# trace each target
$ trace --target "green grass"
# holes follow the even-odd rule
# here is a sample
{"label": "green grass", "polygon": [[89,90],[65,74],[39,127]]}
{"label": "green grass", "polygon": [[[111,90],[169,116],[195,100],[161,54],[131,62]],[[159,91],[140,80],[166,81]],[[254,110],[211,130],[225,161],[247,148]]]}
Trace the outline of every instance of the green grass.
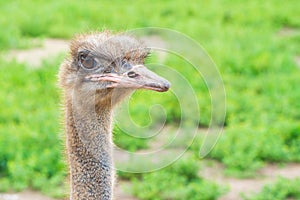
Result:
{"label": "green grass", "polygon": [[[248,176],[252,175],[267,162],[299,162],[300,129],[299,125],[300,113],[300,72],[294,58],[300,55],[300,25],[299,14],[300,1],[292,0],[284,4],[278,0],[265,1],[253,0],[248,2],[231,0],[195,1],[140,1],[91,1],[36,1],[6,1],[0,0],[0,52],[2,56],[0,66],[0,191],[11,189],[20,190],[30,187],[55,196],[61,196],[65,190],[61,188],[66,175],[66,169],[62,155],[63,143],[60,125],[60,97],[56,82],[56,75],[61,58],[49,58],[42,69],[28,69],[25,64],[5,61],[5,53],[12,48],[29,48],[33,39],[42,39],[47,37],[68,39],[75,34],[93,30],[111,29],[117,32],[134,28],[149,26],[157,26],[170,28],[180,31],[198,41],[207,51],[217,65],[223,79],[227,97],[226,102],[227,111],[224,134],[209,157],[220,161],[224,164],[229,175]],[[134,181],[134,194],[143,199],[176,199],[178,195],[184,199],[191,199],[191,196],[200,195],[205,199],[214,199],[220,195],[221,187],[195,176],[191,179],[186,175],[170,167],[161,171],[136,176],[127,174],[122,176]],[[171,93],[160,94],[137,92],[130,101],[130,113],[136,123],[142,126],[152,123],[151,115],[160,121],[161,112],[147,109],[157,102],[164,106],[167,124],[177,127],[182,114],[175,96]],[[203,80],[196,76],[189,64],[175,56],[168,56],[165,63],[177,70],[190,81],[199,100],[200,114],[200,122],[196,121],[192,111],[190,125],[208,126],[211,115],[210,111],[211,107],[209,93]],[[114,138],[117,145],[131,151],[149,147],[148,140],[133,138],[116,129]],[[177,192],[173,193],[165,186],[157,187],[166,180],[173,181]],[[293,34],[278,34],[281,29],[293,29]],[[287,191],[285,187],[274,186],[279,193]],[[199,147],[194,144],[191,150],[197,154]],[[188,172],[195,173],[196,169],[187,167]],[[204,194],[199,188],[205,188],[208,192]],[[192,166],[195,159],[187,162]]]}
{"label": "green grass", "polygon": [[245,200],[259,200],[274,199],[278,200],[295,199],[299,199],[300,197],[300,180],[296,179],[292,180],[284,178],[278,178],[275,183],[265,185],[261,191],[259,193],[248,196],[243,195]]}
{"label": "green grass", "polygon": [[38,189],[55,196],[64,193],[59,188],[63,185],[62,181],[66,174],[65,165],[62,158],[63,149],[63,145],[60,134],[62,129],[59,128],[60,121],[59,104],[59,94],[55,84],[58,62],[59,58],[54,62],[45,63],[43,68],[37,70],[27,69],[25,65],[12,62],[6,62],[2,60],[0,68],[0,76],[2,88],[0,92],[0,108],[1,112],[0,119],[0,188],[1,192],[7,189],[23,190],[29,186],[34,189]]}
{"label": "green grass", "polygon": [[137,179],[133,179],[133,193],[138,197],[143,200],[166,200],[170,199],[179,200],[183,199],[198,200],[212,200],[216,199],[227,191],[227,187],[220,186],[212,182],[203,179],[197,175],[199,168],[199,161],[192,157],[187,158],[182,158],[174,163],[172,166],[163,169],[159,171],[150,173],[144,174]]}

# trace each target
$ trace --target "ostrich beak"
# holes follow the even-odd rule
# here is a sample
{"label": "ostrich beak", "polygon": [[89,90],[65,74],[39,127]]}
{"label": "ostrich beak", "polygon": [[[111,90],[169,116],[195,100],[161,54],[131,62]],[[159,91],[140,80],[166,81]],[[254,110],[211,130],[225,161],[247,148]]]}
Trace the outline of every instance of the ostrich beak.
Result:
{"label": "ostrich beak", "polygon": [[142,65],[135,65],[137,66],[133,66],[131,70],[125,73],[121,74],[120,75],[115,73],[101,74],[95,74],[87,76],[86,79],[87,79],[94,82],[100,82],[107,81],[111,83],[107,85],[107,88],[122,88],[143,89],[152,90],[160,92],[164,92],[168,90],[170,87],[170,83],[165,79],[159,76]]}

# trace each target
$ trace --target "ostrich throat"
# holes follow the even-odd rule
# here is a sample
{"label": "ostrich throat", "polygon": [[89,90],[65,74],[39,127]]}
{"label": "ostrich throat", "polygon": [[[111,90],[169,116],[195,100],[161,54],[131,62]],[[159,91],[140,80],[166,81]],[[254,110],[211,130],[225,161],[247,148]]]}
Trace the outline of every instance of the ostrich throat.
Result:
{"label": "ostrich throat", "polygon": [[100,104],[102,103],[85,105],[70,99],[67,102],[68,106],[66,106],[66,117],[67,147],[68,155],[70,164],[71,200],[78,200],[86,199],[97,200],[108,200],[112,199],[113,182],[114,176],[112,154],[112,146],[111,125],[112,117],[110,104]]}

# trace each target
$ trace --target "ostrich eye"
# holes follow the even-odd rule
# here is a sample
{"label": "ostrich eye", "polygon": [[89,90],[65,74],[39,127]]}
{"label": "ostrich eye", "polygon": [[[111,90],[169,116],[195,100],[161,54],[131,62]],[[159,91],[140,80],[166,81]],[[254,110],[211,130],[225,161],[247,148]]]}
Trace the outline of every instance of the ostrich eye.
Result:
{"label": "ostrich eye", "polygon": [[128,70],[132,68],[132,65],[125,60],[123,60],[121,64],[123,69],[124,69]]}
{"label": "ostrich eye", "polygon": [[97,66],[97,62],[96,61],[92,56],[88,55],[88,53],[86,52],[82,52],[84,53],[80,53],[79,56],[79,62],[82,67],[86,69],[93,69]]}

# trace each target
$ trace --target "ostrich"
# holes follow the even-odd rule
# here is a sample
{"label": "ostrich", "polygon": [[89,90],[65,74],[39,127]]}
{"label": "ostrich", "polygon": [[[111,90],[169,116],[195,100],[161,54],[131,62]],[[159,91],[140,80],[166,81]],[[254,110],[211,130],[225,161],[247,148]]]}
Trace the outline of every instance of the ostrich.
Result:
{"label": "ostrich", "polygon": [[78,36],[73,39],[70,46],[70,57],[61,64],[59,74],[59,84],[63,91],[65,119],[66,146],[70,172],[70,199],[75,200],[81,200],[85,199],[94,200],[109,200],[113,199],[113,195],[114,179],[115,175],[112,154],[112,111],[115,105],[136,89],[146,89],[161,92],[167,91],[170,87],[170,83],[149,70],[143,65],[145,57],[149,54],[149,49],[145,47],[143,43],[132,37],[125,34],[119,34],[115,35],[106,31],[104,32],[87,34]]}

